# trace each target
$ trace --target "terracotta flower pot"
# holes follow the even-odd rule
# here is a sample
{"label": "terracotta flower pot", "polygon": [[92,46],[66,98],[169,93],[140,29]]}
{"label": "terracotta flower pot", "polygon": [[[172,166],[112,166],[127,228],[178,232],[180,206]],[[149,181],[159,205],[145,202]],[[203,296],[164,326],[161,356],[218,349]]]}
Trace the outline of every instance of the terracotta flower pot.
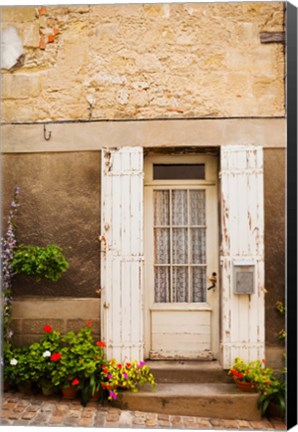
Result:
{"label": "terracotta flower pot", "polygon": [[99,390],[97,391],[95,391],[93,396],[90,397],[90,401],[98,401],[100,397],[101,393]]}
{"label": "terracotta flower pot", "polygon": [[17,385],[18,389],[19,392],[23,394],[32,394],[32,383],[30,382],[26,384],[19,384]]}
{"label": "terracotta flower pot", "polygon": [[3,386],[3,390],[6,391],[10,390],[11,387],[9,381],[5,380],[4,379]]}
{"label": "terracotta flower pot", "polygon": [[62,390],[62,395],[64,399],[75,399],[77,395],[78,391],[74,386],[69,386],[67,387],[63,387]]}
{"label": "terracotta flower pot", "polygon": [[248,392],[255,392],[257,391],[255,383],[251,382],[247,382],[236,380],[235,381],[235,382],[237,386],[241,391]]}
{"label": "terracotta flower pot", "polygon": [[42,394],[46,396],[49,396],[54,394],[54,389],[50,387],[41,387]]}

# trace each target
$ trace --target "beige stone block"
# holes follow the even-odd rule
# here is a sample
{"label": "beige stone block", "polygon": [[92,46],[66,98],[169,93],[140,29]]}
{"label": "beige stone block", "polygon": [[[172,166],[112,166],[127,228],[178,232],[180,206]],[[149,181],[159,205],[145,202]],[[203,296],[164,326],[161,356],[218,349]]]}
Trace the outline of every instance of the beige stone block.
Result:
{"label": "beige stone block", "polygon": [[22,22],[35,21],[36,19],[36,14],[35,7],[29,6],[13,6],[9,7],[2,7],[1,10],[1,18],[3,22],[8,22],[12,23],[17,22]]}
{"label": "beige stone block", "polygon": [[49,319],[55,319],[63,317],[63,319],[81,319],[90,320],[97,319],[100,315],[100,300],[97,298],[87,298],[45,297],[39,296],[37,297],[30,297],[14,299],[13,306],[13,314],[14,318],[22,318]]}
{"label": "beige stone block", "polygon": [[39,27],[38,22],[30,24],[29,24],[24,28],[23,33],[21,36],[21,38],[25,47],[29,47],[36,48],[39,46]]}
{"label": "beige stone block", "polygon": [[51,325],[54,331],[64,332],[65,328],[65,324],[63,319],[24,319],[23,322],[23,334],[37,334],[41,335],[44,334],[43,327],[46,325]]}
{"label": "beige stone block", "polygon": [[4,74],[2,78],[2,97],[9,99],[24,99],[37,97],[40,93],[41,88],[40,81],[40,74],[26,74],[20,73],[18,74]]}
{"label": "beige stone block", "polygon": [[20,347],[34,343],[39,341],[42,335],[40,334],[30,334],[30,335],[22,333],[23,334],[18,334],[13,337],[14,346],[19,347]]}
{"label": "beige stone block", "polygon": [[156,17],[165,15],[164,14],[164,9],[163,5],[153,4],[144,4],[143,7],[145,16]]}
{"label": "beige stone block", "polygon": [[14,334],[14,335],[22,333],[22,320],[20,319],[12,319],[11,324],[11,328]]}

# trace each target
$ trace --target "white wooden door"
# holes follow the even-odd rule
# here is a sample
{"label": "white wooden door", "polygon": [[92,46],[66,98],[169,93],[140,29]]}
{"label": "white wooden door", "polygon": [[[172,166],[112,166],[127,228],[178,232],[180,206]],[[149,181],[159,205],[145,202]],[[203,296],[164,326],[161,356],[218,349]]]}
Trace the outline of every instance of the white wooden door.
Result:
{"label": "white wooden door", "polygon": [[208,289],[213,283],[208,279],[214,272],[218,277],[218,236],[217,195],[217,157],[193,154],[174,156],[148,156],[145,160],[145,282],[146,304],[146,333],[145,356],[154,359],[212,359],[218,356],[218,310],[219,292],[218,281],[214,288]]}
{"label": "white wooden door", "polygon": [[114,358],[121,361],[143,360],[143,280],[143,149],[139,147],[125,147],[118,149],[108,149],[102,151],[102,180],[101,249],[101,325],[102,337],[107,346],[106,353],[108,358]]}

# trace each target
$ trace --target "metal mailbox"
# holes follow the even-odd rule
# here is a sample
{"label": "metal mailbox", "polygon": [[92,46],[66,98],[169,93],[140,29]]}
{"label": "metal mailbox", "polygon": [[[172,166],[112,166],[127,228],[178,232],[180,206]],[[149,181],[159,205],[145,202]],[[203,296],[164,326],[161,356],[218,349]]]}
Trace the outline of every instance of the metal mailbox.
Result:
{"label": "metal mailbox", "polygon": [[233,290],[234,294],[253,294],[255,291],[255,262],[252,260],[233,260]]}

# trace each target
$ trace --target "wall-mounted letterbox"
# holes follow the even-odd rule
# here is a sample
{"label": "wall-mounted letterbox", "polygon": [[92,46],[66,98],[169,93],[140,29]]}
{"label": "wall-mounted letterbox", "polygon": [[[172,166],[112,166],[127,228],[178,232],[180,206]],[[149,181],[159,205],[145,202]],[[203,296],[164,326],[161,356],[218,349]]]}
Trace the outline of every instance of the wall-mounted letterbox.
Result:
{"label": "wall-mounted letterbox", "polygon": [[251,260],[233,260],[233,290],[234,294],[253,294],[255,291],[255,262]]}

